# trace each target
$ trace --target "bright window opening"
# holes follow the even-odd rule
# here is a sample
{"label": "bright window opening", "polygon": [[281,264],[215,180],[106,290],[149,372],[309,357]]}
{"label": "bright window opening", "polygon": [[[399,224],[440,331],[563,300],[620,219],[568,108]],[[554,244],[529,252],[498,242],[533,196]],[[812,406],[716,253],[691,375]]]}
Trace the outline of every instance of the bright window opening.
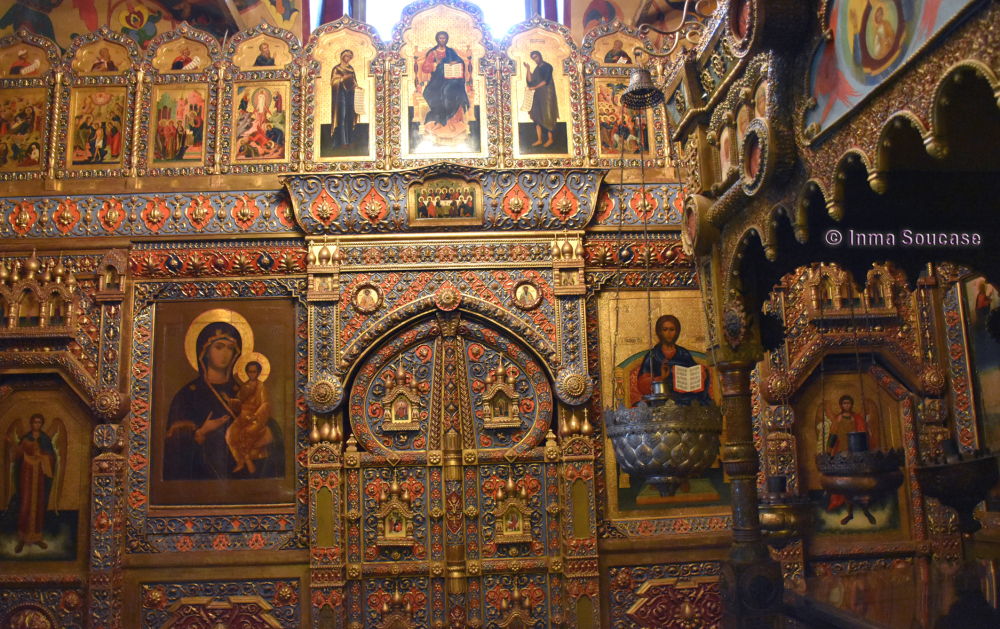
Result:
{"label": "bright window opening", "polygon": [[[525,20],[525,3],[521,0],[489,0],[491,1],[473,3],[482,9],[485,21],[489,26],[492,36],[497,40],[501,40],[513,25]],[[396,23],[400,20],[403,9],[414,0],[368,0],[366,7],[366,19],[379,33],[383,40],[389,40],[392,35],[392,30]]]}

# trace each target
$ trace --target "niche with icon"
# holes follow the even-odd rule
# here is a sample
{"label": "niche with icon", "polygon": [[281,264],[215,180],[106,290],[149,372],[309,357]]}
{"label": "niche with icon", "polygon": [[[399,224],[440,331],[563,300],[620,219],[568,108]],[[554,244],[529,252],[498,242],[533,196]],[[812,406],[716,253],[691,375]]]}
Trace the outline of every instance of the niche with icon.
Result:
{"label": "niche with icon", "polygon": [[904,476],[899,468],[903,462],[899,424],[902,409],[899,402],[868,373],[830,372],[836,370],[835,362],[805,387],[795,406],[796,415],[808,419],[793,428],[803,461],[802,478],[805,491],[814,506],[814,533],[836,535],[901,531],[907,521]]}
{"label": "niche with icon", "polygon": [[307,295],[308,301],[338,301],[340,296],[340,265],[345,258],[344,253],[337,242],[328,243],[324,240],[311,242],[306,256],[309,289]]}
{"label": "niche with icon", "polygon": [[102,260],[96,269],[97,289],[92,297],[97,301],[104,302],[121,302],[124,298],[124,277],[127,267],[127,257],[125,251],[120,249],[115,249],[108,252]]}
{"label": "niche with icon", "polygon": [[386,491],[384,488],[378,497],[378,507],[376,511],[377,525],[376,545],[380,547],[412,547],[416,542],[413,535],[414,523],[414,513],[411,507],[411,498],[408,490],[404,489],[394,480]]}
{"label": "niche with icon", "polygon": [[533,539],[530,530],[530,520],[531,512],[527,505],[527,491],[523,485],[518,487],[512,478],[508,478],[505,484],[496,490],[494,513],[496,520],[496,532],[494,538],[496,544],[508,544],[529,542]]}
{"label": "niche with icon", "polygon": [[420,399],[401,363],[397,367],[394,377],[382,400],[385,421],[382,426],[382,431],[406,431],[419,429],[419,423],[417,419],[420,405]]}
{"label": "niche with icon", "polygon": [[4,317],[4,325],[0,327],[0,336],[33,337],[72,337],[77,333],[76,322],[79,311],[80,294],[75,277],[70,269],[65,266],[61,258],[49,258],[41,260],[33,253],[25,259],[16,258],[9,261],[0,262],[0,304]]}
{"label": "niche with icon", "polygon": [[514,387],[516,380],[516,374],[508,371],[502,360],[496,369],[485,377],[486,391],[482,398],[484,425],[487,429],[516,428],[521,426],[521,420],[519,407],[520,397]]}

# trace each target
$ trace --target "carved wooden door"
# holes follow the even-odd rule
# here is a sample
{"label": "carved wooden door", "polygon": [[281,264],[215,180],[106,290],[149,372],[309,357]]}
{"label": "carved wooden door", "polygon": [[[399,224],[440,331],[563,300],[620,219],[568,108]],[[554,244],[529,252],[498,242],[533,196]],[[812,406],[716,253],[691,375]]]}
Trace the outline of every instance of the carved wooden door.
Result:
{"label": "carved wooden door", "polygon": [[541,360],[503,328],[457,311],[414,320],[360,358],[350,380],[346,408],[356,444],[350,439],[345,457],[346,581],[344,595],[349,627],[426,628],[437,627],[554,627],[563,617],[560,547],[558,451],[549,431],[554,405],[550,380]]}

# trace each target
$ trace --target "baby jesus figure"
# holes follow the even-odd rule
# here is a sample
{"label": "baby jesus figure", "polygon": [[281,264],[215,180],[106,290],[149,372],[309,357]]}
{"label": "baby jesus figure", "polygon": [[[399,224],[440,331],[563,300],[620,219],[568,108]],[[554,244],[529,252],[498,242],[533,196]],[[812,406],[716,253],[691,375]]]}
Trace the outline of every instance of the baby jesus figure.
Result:
{"label": "baby jesus figure", "polygon": [[268,454],[266,445],[262,445],[266,440],[272,406],[266,388],[259,378],[262,369],[260,363],[253,361],[247,363],[245,370],[247,380],[241,387],[239,393],[239,414],[226,432],[226,440],[230,450],[237,463],[234,472],[245,468],[252,474],[256,471],[255,461],[267,458]]}

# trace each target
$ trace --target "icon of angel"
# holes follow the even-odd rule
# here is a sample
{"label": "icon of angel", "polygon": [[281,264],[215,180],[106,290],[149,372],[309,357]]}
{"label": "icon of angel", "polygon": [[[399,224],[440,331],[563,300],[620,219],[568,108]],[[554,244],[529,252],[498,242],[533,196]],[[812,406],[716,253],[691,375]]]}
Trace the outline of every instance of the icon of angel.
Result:
{"label": "icon of angel", "polygon": [[[817,406],[814,423],[817,441],[817,452],[833,455],[843,452],[861,452],[880,449],[881,435],[878,402],[870,397],[863,397],[864,414],[855,410],[856,402],[851,394],[843,394],[838,399],[836,407],[825,401]],[[827,510],[834,511],[846,503],[848,512],[840,524],[845,525],[853,518],[854,506],[845,496],[838,494],[830,494]],[[875,520],[866,507],[861,508],[870,522],[875,525]]]}
{"label": "icon of angel", "polygon": [[6,516],[16,516],[16,543],[15,553],[21,553],[26,546],[34,545],[44,550],[49,547],[44,538],[46,519],[51,512],[59,513],[59,499],[64,480],[67,451],[67,432],[63,421],[57,417],[48,419],[41,413],[34,413],[26,422],[22,420],[13,422],[7,432],[5,445],[7,478],[5,496]]}

